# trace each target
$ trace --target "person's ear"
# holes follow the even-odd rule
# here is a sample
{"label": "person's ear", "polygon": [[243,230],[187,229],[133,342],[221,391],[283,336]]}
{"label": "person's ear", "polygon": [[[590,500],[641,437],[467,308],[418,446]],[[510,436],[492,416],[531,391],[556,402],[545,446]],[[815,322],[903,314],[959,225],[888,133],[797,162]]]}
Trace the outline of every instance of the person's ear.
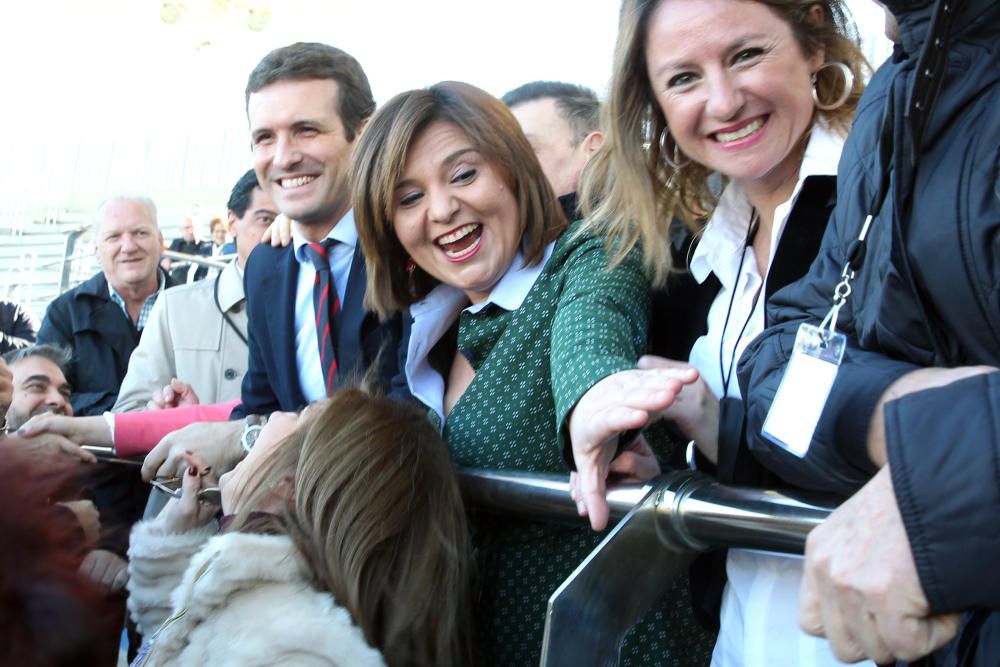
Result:
{"label": "person's ear", "polygon": [[602,146],[604,141],[604,136],[602,132],[598,130],[590,132],[582,141],[581,144],[588,159],[594,155]]}

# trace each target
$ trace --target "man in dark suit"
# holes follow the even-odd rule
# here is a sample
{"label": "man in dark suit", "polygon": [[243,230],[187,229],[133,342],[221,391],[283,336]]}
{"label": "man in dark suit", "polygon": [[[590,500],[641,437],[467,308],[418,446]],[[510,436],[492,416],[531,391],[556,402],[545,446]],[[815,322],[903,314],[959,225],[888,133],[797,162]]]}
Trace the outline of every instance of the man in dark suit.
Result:
{"label": "man in dark suit", "polygon": [[[255,171],[262,188],[270,195],[280,212],[293,220],[293,244],[286,248],[259,246],[248,259],[245,280],[249,325],[249,367],[242,386],[242,404],[233,411],[235,419],[282,410],[295,410],[329,395],[339,386],[373,367],[386,389],[398,372],[402,326],[399,317],[382,323],[362,306],[367,277],[351,210],[348,174],[352,146],[376,106],[366,77],[357,60],[337,48],[317,43],[298,43],[272,51],[256,66],[247,83],[246,100]],[[143,474],[170,474],[184,467],[182,452],[193,448],[218,471],[232,466],[243,453],[237,442],[243,429],[242,420],[208,426],[194,425],[167,437],[147,458]],[[201,443],[213,441],[225,444],[207,446]]]}

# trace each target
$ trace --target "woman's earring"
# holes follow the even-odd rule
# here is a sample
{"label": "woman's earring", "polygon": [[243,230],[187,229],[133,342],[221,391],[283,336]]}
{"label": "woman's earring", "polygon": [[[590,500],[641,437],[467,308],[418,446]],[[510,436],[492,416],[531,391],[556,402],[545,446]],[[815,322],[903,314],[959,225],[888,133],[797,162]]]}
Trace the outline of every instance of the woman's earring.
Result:
{"label": "woman's earring", "polygon": [[406,271],[408,274],[412,274],[416,268],[416,264],[412,257],[408,257],[405,266]]}
{"label": "woman's earring", "polygon": [[[673,169],[679,170],[689,165],[691,161],[689,157],[685,162],[680,162],[679,154],[679,149],[674,140],[672,149],[668,150],[666,143],[666,139],[669,135],[669,128],[664,128],[659,138],[660,157],[664,164]],[[671,160],[671,153],[674,153]]]}
{"label": "woman's earring", "polygon": [[[823,65],[811,76],[812,88],[812,98],[816,107],[821,110],[826,111],[830,111],[838,108],[844,104],[850,95],[854,84],[854,76],[851,70],[845,63],[839,62],[828,62]],[[830,67],[834,67],[838,69],[843,80],[844,86],[840,95],[832,102],[827,103],[821,102],[817,89],[818,76],[819,72]]]}

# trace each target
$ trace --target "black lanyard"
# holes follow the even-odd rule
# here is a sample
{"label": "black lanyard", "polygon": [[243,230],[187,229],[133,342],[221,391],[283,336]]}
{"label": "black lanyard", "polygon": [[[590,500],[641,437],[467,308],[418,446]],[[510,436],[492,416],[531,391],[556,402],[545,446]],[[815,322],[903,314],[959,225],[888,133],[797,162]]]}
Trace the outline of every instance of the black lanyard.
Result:
{"label": "black lanyard", "polygon": [[229,326],[242,342],[248,346],[248,338],[244,335],[222,307],[219,298],[219,284],[222,273],[220,272],[215,276],[214,291],[214,301],[221,315],[228,326]]}

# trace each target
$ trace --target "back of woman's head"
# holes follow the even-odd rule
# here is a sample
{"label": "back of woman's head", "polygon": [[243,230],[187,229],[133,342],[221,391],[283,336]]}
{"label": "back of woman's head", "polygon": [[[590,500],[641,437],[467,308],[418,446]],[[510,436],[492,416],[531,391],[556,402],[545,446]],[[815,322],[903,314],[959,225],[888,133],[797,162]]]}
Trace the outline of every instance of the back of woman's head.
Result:
{"label": "back of woman's head", "polygon": [[282,524],[307,561],[317,589],[330,591],[340,605],[349,611],[371,645],[381,651],[390,666],[470,664],[472,647],[469,619],[470,556],[465,512],[448,449],[420,409],[384,398],[373,397],[361,389],[340,389],[331,399],[310,409],[296,432],[269,458],[257,483],[264,485],[279,483],[293,470],[294,495]]}
{"label": "back of woman's head", "polygon": [[77,571],[83,555],[83,536],[69,510],[53,507],[52,500],[73,497],[74,480],[67,468],[40,467],[8,446],[0,463],[0,583],[0,664],[52,667],[88,664],[103,664],[114,659],[115,616],[105,597]]}
{"label": "back of woman's head", "polygon": [[[668,251],[671,226],[679,221],[697,230],[717,204],[717,190],[708,182],[714,171],[693,161],[680,168],[670,167],[672,145],[661,140],[668,126],[649,79],[646,58],[646,45],[651,17],[664,0],[623,0],[608,98],[602,109],[602,127],[606,140],[582,174],[580,190],[581,209],[597,232],[605,234],[614,251],[612,258],[619,262],[636,244],[641,242],[645,264],[654,282],[662,284],[672,268]],[[846,135],[864,87],[863,81],[868,67],[859,45],[856,29],[842,0],[742,0],[764,4],[789,26],[804,57],[823,50],[825,63],[843,63],[853,74],[853,82],[844,102],[829,109],[817,108],[815,114],[836,131]],[[816,73],[815,92],[821,103],[837,99],[845,83],[839,67],[825,67]]]}
{"label": "back of woman's head", "polygon": [[353,209],[360,242],[367,261],[368,282],[367,305],[382,316],[404,309],[425,296],[439,281],[418,268],[407,268],[408,255],[393,231],[392,217],[395,190],[402,174],[410,147],[427,127],[438,122],[455,125],[465,134],[473,148],[498,169],[513,192],[517,202],[523,255],[530,266],[541,261],[546,246],[566,228],[567,221],[557,198],[518,122],[505,104],[485,91],[466,83],[445,81],[423,89],[406,91],[395,96],[377,111],[360,137],[353,153],[351,175]]}

